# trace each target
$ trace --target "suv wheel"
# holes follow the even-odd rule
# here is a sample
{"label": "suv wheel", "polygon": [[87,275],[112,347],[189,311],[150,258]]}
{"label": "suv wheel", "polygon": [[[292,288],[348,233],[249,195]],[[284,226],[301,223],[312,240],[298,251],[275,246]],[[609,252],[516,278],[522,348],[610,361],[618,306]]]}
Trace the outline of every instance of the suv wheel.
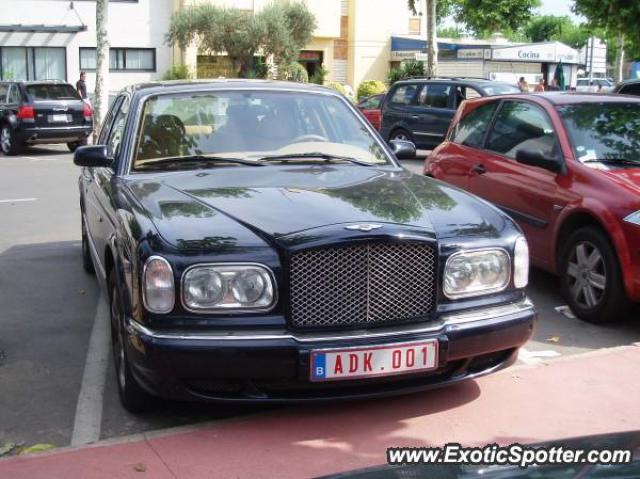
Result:
{"label": "suv wheel", "polygon": [[20,147],[15,139],[15,135],[11,127],[7,124],[2,124],[0,127],[0,150],[6,155],[17,155],[20,151]]}
{"label": "suv wheel", "polygon": [[395,129],[390,136],[390,141],[397,140],[405,141],[414,142],[412,137],[410,133],[403,129]]}
{"label": "suv wheel", "polygon": [[124,329],[124,314],[121,300],[116,282],[116,273],[114,268],[109,275],[109,292],[111,319],[112,342],[113,354],[118,390],[120,400],[125,409],[132,413],[140,413],[148,411],[152,408],[155,403],[153,399],[137,382],[133,376],[126,352]]}
{"label": "suv wheel", "polygon": [[621,271],[615,251],[610,241],[602,231],[592,227],[585,227],[574,232],[565,243],[560,258],[560,267],[562,291],[565,298],[572,310],[583,320],[594,323],[604,323],[623,318],[629,309],[630,303],[625,294]]}

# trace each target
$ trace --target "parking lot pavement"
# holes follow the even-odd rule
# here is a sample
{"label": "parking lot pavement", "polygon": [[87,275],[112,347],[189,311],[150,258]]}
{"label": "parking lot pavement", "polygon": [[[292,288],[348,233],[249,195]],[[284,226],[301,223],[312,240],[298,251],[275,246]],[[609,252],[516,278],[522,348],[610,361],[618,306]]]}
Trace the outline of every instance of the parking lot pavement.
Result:
{"label": "parking lot pavement", "polygon": [[[96,357],[88,349],[95,322],[106,321],[106,308],[98,306],[101,298],[95,279],[82,271],[80,256],[80,220],[77,185],[78,169],[72,164],[71,155],[60,147],[30,149],[21,157],[0,157],[0,267],[3,272],[0,280],[0,442],[50,443],[57,446],[66,446],[76,437],[110,438],[168,427],[246,415],[265,410],[261,408],[164,403],[155,413],[142,416],[131,416],[120,407],[108,351],[106,368],[91,361]],[[556,356],[565,356],[640,341],[640,323],[627,322],[608,326],[595,326],[565,317],[554,310],[563,304],[555,277],[533,270],[529,292],[541,315],[534,337],[521,356],[521,363],[534,364]],[[85,372],[88,357],[91,371],[101,371],[107,378],[95,378],[87,385]],[[420,170],[421,161],[404,163],[413,170]],[[108,338],[96,338],[104,345]]]}

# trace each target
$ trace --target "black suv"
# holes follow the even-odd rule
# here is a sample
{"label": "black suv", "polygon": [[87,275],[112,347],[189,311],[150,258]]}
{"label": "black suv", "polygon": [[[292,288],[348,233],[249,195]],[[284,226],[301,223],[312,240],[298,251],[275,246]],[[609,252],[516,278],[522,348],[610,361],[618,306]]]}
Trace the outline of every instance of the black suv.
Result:
{"label": "black suv", "polygon": [[518,93],[519,89],[515,85],[481,79],[447,78],[422,78],[401,81],[394,84],[386,96],[382,108],[382,121],[381,134],[386,141],[397,140],[411,141],[419,148],[431,149],[442,142],[455,112],[463,100],[484,96]]}
{"label": "black suv", "polygon": [[611,93],[623,94],[627,95],[640,96],[640,79],[630,79],[617,84],[613,89]]}
{"label": "black suv", "polygon": [[66,143],[72,152],[80,145],[85,144],[93,129],[92,107],[82,100],[77,91],[70,84],[54,81],[25,82],[15,81],[1,81],[0,86],[0,150],[7,155],[16,155],[26,145],[39,144]]}

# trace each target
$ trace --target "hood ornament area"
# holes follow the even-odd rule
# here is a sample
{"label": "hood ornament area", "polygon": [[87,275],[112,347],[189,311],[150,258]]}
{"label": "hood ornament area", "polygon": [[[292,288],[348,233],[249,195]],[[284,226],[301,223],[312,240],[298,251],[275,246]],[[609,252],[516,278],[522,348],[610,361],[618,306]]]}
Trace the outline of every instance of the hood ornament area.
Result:
{"label": "hood ornament area", "polygon": [[353,225],[345,226],[345,229],[353,231],[368,232],[379,229],[383,227],[383,225],[377,224],[355,224]]}

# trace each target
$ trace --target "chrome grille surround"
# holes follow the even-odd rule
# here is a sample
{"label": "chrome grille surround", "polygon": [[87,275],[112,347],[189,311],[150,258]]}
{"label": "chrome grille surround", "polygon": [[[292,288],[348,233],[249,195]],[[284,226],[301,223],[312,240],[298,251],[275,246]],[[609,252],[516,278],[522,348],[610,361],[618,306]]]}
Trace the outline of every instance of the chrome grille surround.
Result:
{"label": "chrome grille surround", "polygon": [[437,260],[435,245],[423,243],[367,243],[353,246],[331,247],[307,250],[293,254],[290,263],[290,324],[297,328],[315,328],[383,325],[394,322],[427,319],[435,309]]}

